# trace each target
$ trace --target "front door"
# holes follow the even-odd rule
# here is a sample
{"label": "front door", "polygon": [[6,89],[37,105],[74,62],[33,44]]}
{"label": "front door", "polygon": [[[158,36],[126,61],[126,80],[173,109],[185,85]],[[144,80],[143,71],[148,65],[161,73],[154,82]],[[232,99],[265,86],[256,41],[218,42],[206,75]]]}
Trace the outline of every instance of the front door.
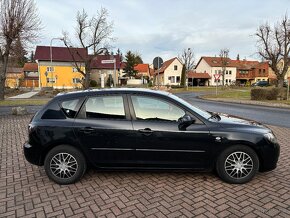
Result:
{"label": "front door", "polygon": [[173,102],[163,99],[157,97],[137,95],[131,95],[130,101],[133,118],[133,127],[136,138],[136,154],[138,158],[139,166],[143,167],[178,168],[188,168],[203,169],[208,167],[209,163],[209,132],[207,127],[200,121],[196,119],[195,123],[188,127],[185,131],[179,130],[178,125],[178,119],[189,112]]}

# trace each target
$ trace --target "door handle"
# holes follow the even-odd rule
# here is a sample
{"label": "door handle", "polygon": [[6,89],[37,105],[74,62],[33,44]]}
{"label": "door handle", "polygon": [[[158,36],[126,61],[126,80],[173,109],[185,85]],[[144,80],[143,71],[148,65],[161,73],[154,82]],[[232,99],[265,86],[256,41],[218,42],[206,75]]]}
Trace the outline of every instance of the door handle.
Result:
{"label": "door handle", "polygon": [[144,128],[146,129],[139,129],[138,131],[143,134],[146,135],[150,135],[154,132],[149,128]]}
{"label": "door handle", "polygon": [[86,127],[82,128],[78,131],[85,133],[85,134],[89,134],[93,132],[95,132],[96,129],[89,127]]}

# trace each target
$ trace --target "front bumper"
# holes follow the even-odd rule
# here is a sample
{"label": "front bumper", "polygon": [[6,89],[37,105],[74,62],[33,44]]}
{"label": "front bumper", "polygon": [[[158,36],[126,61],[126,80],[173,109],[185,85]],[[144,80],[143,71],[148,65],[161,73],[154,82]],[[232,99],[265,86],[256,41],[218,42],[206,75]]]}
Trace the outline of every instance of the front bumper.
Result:
{"label": "front bumper", "polygon": [[262,149],[262,155],[261,153],[262,158],[262,162],[260,167],[260,171],[263,172],[269,171],[274,169],[277,167],[277,163],[280,155],[280,145],[277,143],[273,144],[269,144]]}
{"label": "front bumper", "polygon": [[23,145],[24,157],[25,155],[26,160],[32,164],[40,166],[44,164],[41,163],[41,152],[37,147],[39,146],[33,146],[27,142],[26,141]]}

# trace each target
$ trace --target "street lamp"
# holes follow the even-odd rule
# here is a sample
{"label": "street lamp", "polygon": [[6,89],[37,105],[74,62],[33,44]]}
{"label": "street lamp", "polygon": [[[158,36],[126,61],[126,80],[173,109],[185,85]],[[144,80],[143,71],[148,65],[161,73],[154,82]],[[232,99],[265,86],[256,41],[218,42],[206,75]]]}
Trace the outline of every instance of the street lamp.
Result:
{"label": "street lamp", "polygon": [[[51,78],[53,81],[53,76],[52,65],[52,55],[53,57],[52,52],[52,44],[53,40],[59,40],[63,41],[64,39],[65,38],[57,37],[56,38],[52,38],[50,44],[50,66]],[[53,86],[53,82],[52,83],[52,88]]]}

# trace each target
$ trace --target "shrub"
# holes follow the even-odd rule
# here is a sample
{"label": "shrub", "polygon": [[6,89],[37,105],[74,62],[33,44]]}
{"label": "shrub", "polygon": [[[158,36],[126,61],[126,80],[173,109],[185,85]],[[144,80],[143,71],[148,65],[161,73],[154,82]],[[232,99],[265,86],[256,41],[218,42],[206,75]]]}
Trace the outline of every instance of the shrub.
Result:
{"label": "shrub", "polygon": [[287,92],[285,88],[270,88],[272,89],[264,88],[255,88],[251,90],[251,100],[273,100],[282,99],[280,100],[286,99],[286,92]]}
{"label": "shrub", "polygon": [[97,85],[97,84],[96,80],[90,80],[90,87],[96,87]]}

